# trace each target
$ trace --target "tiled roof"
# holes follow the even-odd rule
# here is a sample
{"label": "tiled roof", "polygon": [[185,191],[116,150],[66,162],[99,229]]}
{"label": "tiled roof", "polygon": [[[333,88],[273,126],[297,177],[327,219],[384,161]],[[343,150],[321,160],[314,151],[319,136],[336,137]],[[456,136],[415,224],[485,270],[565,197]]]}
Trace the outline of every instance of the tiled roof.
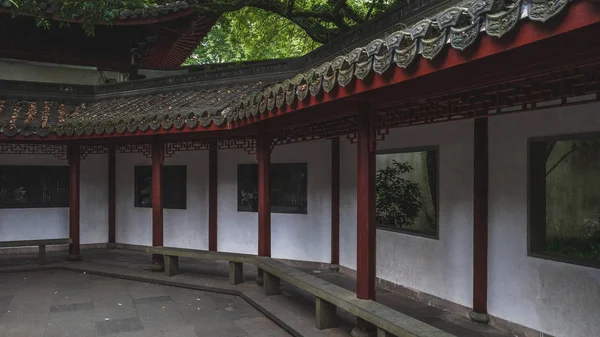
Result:
{"label": "tiled roof", "polygon": [[47,101],[0,100],[0,131],[9,136],[20,134],[26,136],[35,134],[44,137],[52,133],[61,136],[123,133],[127,131],[169,129],[173,128],[180,129],[184,127],[195,128],[199,126],[207,127],[214,123],[221,126],[225,122],[222,112],[227,111],[232,103],[251,94],[262,91],[266,85],[260,83],[227,86],[198,90],[179,91],[167,93],[105,100],[91,103],[69,104]]}
{"label": "tiled roof", "polygon": [[36,134],[43,137],[51,133],[59,135],[105,134],[131,132],[150,128],[154,130],[175,128],[219,125],[241,120],[305,100],[309,95],[316,96],[322,92],[328,92],[337,86],[345,87],[354,79],[362,81],[374,73],[383,74],[392,67],[406,68],[418,57],[433,59],[448,45],[461,51],[471,46],[482,33],[499,38],[514,28],[520,20],[531,20],[544,22],[561,12],[567,6],[568,0],[520,0],[509,2],[498,0],[467,0],[463,6],[448,8],[432,18],[422,20],[409,28],[395,32],[382,39],[374,40],[364,47],[355,49],[345,56],[340,56],[281,83],[270,85],[259,83],[190,91],[179,91],[158,95],[122,98],[72,106],[51,102],[0,101],[0,131],[8,136]]}

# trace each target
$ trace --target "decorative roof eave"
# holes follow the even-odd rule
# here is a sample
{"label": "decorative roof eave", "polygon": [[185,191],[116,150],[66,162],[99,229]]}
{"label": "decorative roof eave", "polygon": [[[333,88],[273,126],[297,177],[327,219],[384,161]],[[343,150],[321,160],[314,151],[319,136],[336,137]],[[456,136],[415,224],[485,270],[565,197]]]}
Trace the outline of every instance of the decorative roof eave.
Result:
{"label": "decorative roof eave", "polygon": [[[501,36],[514,27],[517,21],[528,19],[530,14],[540,18],[540,3],[524,2],[518,1],[510,6],[505,6],[495,13],[486,12],[485,8],[494,8],[493,0],[475,0],[468,9],[457,8],[455,12],[464,18],[466,13],[471,18],[466,21],[462,18],[418,23],[428,30],[424,35],[420,29],[400,31],[389,35],[385,40],[376,39],[363,48],[357,48],[346,56],[342,56],[283,82],[268,86],[256,91],[247,91],[246,98],[227,101],[219,111],[183,111],[177,108],[172,111],[159,111],[136,124],[124,119],[112,119],[100,121],[58,123],[53,126],[30,130],[0,125],[0,132],[10,137],[19,134],[23,136],[37,135],[43,137],[52,134],[59,137],[72,136],[103,136],[154,133],[167,133],[202,128],[206,130],[232,129],[281,114],[302,109],[327,101],[338,99],[349,94],[345,87],[356,77],[356,87],[364,88],[367,84],[358,84],[374,73],[385,75],[395,67],[394,74],[413,63],[419,54],[429,59],[434,59],[447,44],[460,51],[472,45],[479,35],[485,32],[491,36]],[[565,8],[566,0],[545,0],[556,6],[546,6],[546,16],[552,17]],[[85,104],[73,107],[84,114],[86,109]],[[332,97],[322,94],[337,90]],[[480,15],[475,17],[470,14],[476,12]],[[484,5],[484,9],[477,9],[480,5]],[[497,20],[503,21],[498,25]]]}
{"label": "decorative roof eave", "polygon": [[[102,21],[94,22],[94,24],[101,25],[141,25],[159,23],[173,20],[196,13],[186,1],[177,1],[173,3],[152,5],[144,8],[128,9],[124,8],[119,10],[119,16],[114,20],[110,22]],[[26,16],[43,18],[56,21],[75,23],[83,23],[82,13],[74,18],[66,18],[59,15],[58,8],[52,7],[40,7],[40,11],[36,13],[19,12],[14,9],[13,4],[9,1],[3,1],[0,7],[0,13],[9,14],[17,14]]]}
{"label": "decorative roof eave", "polygon": [[[282,107],[283,102],[290,105],[303,100],[309,95],[316,96],[322,91],[329,92],[336,86],[345,87],[354,79],[363,81],[373,73],[384,74],[395,64],[405,69],[413,63],[419,54],[425,59],[432,60],[437,57],[448,44],[453,48],[462,51],[472,46],[482,33],[499,38],[515,28],[519,21],[526,20],[545,22],[557,15],[565,9],[570,0],[506,0],[473,0],[464,7],[450,7],[433,18],[423,19],[411,27],[388,35],[385,39],[376,39],[364,47],[355,49],[345,56],[338,57],[331,62],[327,62],[302,74],[298,74],[292,79],[275,85],[258,94],[252,99],[234,104],[232,109],[225,114],[228,123],[238,122],[248,117],[269,112]],[[272,99],[278,104],[255,104]]]}

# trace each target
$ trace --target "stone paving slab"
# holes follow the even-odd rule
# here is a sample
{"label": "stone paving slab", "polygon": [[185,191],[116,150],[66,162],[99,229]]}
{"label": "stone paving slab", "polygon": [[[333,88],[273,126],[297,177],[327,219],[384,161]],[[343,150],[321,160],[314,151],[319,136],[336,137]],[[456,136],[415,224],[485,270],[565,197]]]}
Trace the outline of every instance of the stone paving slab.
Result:
{"label": "stone paving slab", "polygon": [[[154,283],[117,279],[93,274],[92,268],[84,268],[84,264],[71,265],[81,270],[71,272],[58,264],[40,271],[29,267],[19,270],[15,266],[13,273],[0,273],[0,279],[15,293],[0,296],[0,337],[148,337],[196,337],[200,336],[247,337],[282,337],[291,335],[238,296],[168,286]],[[68,298],[88,298],[85,302],[61,303]],[[102,297],[91,296],[90,289],[102,289]],[[33,296],[24,296],[31,293],[46,299],[38,303]],[[8,272],[12,268],[2,268],[3,272]],[[66,283],[72,285],[72,289],[65,288]],[[107,274],[107,270],[101,270],[101,274]]]}
{"label": "stone paving slab", "polygon": [[[100,274],[170,284],[185,284],[197,289],[218,291],[235,294],[242,291],[244,298],[262,310],[273,313],[268,317],[289,330],[294,336],[324,336],[347,337],[355,322],[355,317],[339,309],[341,328],[319,331],[314,328],[314,296],[313,296],[282,281],[282,296],[263,296],[262,287],[257,287],[254,281],[256,274],[256,266],[244,264],[244,283],[237,286],[230,286],[227,281],[228,267],[226,263],[180,258],[181,274],[169,278],[160,273],[150,273],[150,256],[144,252],[120,249],[91,249],[83,251],[84,262],[70,263],[64,262],[64,256],[48,254],[49,265],[43,266],[36,265],[36,255],[31,255],[27,258],[20,256],[15,258],[0,256],[0,297],[4,294],[2,284],[8,282],[4,277],[3,270],[35,270],[46,267],[64,266],[80,270],[93,269]],[[513,335],[485,325],[473,324],[468,318],[453,314],[431,306],[426,303],[377,287],[377,301],[406,314],[460,337],[508,337]],[[89,274],[92,297],[105,297],[107,293],[117,293],[127,289],[132,298],[138,298],[169,295],[175,305],[187,319],[199,319],[190,311],[186,311],[185,307],[193,306],[193,300],[182,295],[183,289],[175,287],[165,287],[139,284],[129,290],[121,284],[128,281],[117,278],[107,278]],[[325,269],[314,270],[304,269],[306,272],[354,292],[355,279],[347,275]],[[227,314],[222,304],[223,300],[198,296],[204,304],[200,311],[219,310],[223,314]],[[15,287],[9,282],[8,287]]]}

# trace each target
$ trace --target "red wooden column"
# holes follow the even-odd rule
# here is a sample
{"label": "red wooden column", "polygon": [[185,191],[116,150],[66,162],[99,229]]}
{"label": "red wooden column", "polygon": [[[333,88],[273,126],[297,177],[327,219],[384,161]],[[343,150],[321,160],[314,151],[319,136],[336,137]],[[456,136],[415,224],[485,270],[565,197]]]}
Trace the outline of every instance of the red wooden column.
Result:
{"label": "red wooden column", "polygon": [[[375,295],[376,224],[375,219],[375,165],[376,143],[374,117],[370,112],[368,105],[364,104],[359,108],[358,117],[357,148],[357,281],[356,288],[357,298],[362,299],[375,300]],[[357,319],[357,332],[366,332],[374,329],[371,325],[361,319]]]}
{"label": "red wooden column", "polygon": [[470,318],[474,321],[482,323],[489,323],[489,318],[487,312],[487,286],[488,242],[488,117],[484,118],[476,118],[474,121],[474,189],[473,212],[474,238],[474,246],[473,253],[474,257],[473,266],[473,310],[470,314]]}
{"label": "red wooden column", "polygon": [[[158,138],[155,138],[152,143],[151,147],[152,165],[152,246],[163,246],[163,174],[164,152],[164,142]],[[164,266],[164,260],[162,255],[158,254],[153,254],[152,259],[152,270],[159,271],[163,270]]]}
{"label": "red wooden column", "polygon": [[[271,139],[262,133],[257,139],[256,150],[258,165],[258,255],[271,257],[271,220],[270,197],[270,186],[269,181],[270,173]],[[263,271],[258,269],[257,283],[262,284],[263,276]]]}
{"label": "red wooden column", "polygon": [[218,178],[218,149],[213,145],[209,151],[209,224],[209,251],[217,251],[217,216]]}
{"label": "red wooden column", "polygon": [[340,208],[340,141],[339,137],[331,139],[331,266],[332,269],[339,269],[339,237],[340,215],[339,206]]}
{"label": "red wooden column", "polygon": [[108,160],[108,244],[115,244],[116,236],[116,179],[116,156],[115,145],[109,145]]}
{"label": "red wooden column", "polygon": [[69,260],[75,261],[81,259],[80,252],[80,146],[76,143],[72,143],[68,145],[68,157],[70,178],[69,181],[69,236],[72,242],[69,247]]}

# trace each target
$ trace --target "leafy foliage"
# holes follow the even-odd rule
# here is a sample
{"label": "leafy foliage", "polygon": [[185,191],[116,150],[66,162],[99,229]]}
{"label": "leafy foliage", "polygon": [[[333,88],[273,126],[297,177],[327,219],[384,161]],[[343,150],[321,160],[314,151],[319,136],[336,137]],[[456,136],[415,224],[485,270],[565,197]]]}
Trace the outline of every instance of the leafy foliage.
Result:
{"label": "leafy foliage", "polygon": [[[218,22],[186,64],[222,63],[243,60],[254,60],[291,57],[303,55],[336,36],[406,0],[186,0],[188,5],[203,15],[221,16]],[[124,13],[136,10],[151,11],[159,5],[173,5],[177,1],[159,0],[74,0],[70,1],[54,0],[0,0],[5,7],[12,7],[12,15],[28,15],[36,18],[36,25],[43,29],[51,29],[54,24],[61,27],[73,22],[80,23],[87,35],[93,35],[96,24],[111,24]]]}
{"label": "leafy foliage", "polygon": [[267,11],[252,7],[247,7],[237,12],[227,13],[221,17],[188,60],[183,64],[187,65],[236,62],[240,61],[285,58],[303,55],[322,45],[312,40],[305,31],[290,20]]}
{"label": "leafy foliage", "polygon": [[400,162],[393,160],[392,165],[380,170],[376,174],[376,220],[379,225],[394,228],[400,228],[413,225],[423,205],[422,195],[418,183],[404,177],[405,174],[413,170],[412,166],[405,162]]}

